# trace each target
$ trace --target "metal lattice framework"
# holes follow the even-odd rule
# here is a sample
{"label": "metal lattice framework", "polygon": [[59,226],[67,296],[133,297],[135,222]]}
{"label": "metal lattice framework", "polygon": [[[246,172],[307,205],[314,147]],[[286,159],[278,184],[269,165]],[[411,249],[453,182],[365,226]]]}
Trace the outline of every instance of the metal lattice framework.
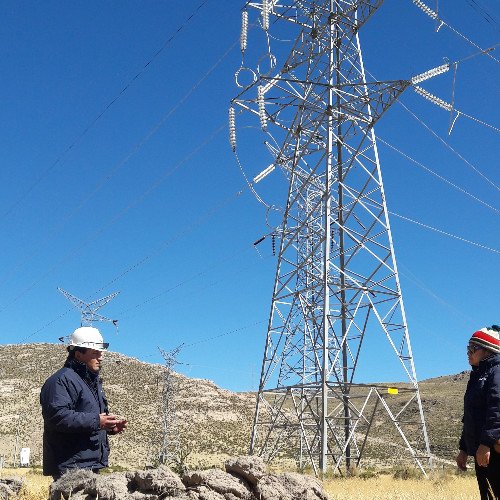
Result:
{"label": "metal lattice framework", "polygon": [[[231,146],[241,159],[236,130],[252,127],[258,119],[266,137],[264,145],[273,162],[249,184],[254,193],[258,182],[275,170],[282,173],[289,187],[281,227],[273,231],[280,240],[277,267],[250,449],[268,459],[294,457],[301,466],[311,465],[315,472],[359,466],[369,448],[373,455],[407,458],[425,472],[431,457],[399,281],[373,126],[407,87],[440,73],[429,71],[411,80],[389,81],[367,81],[358,33],[383,0],[265,0],[245,4],[241,42],[243,62],[235,77],[240,93],[233,99],[229,114]],[[383,351],[394,362],[404,383],[360,383],[357,378],[360,365],[370,366],[374,380],[381,381],[384,366],[375,353]],[[247,46],[254,33],[262,38],[263,54],[252,54]],[[262,31],[249,33],[249,14],[255,15]],[[249,79],[244,85],[242,75]]]}
{"label": "metal lattice framework", "polygon": [[178,462],[180,446],[176,412],[177,381],[173,369],[178,363],[177,356],[182,348],[182,344],[171,351],[166,351],[160,348],[158,348],[164,360],[165,364],[162,397],[162,408],[163,422],[161,448],[159,454],[159,463],[171,465]]}
{"label": "metal lattice framework", "polygon": [[103,298],[88,303],[80,299],[59,287],[58,289],[81,313],[81,326],[92,326],[93,323],[98,322],[111,322],[116,327],[118,323],[118,320],[114,320],[103,316],[96,312],[109,302],[121,292],[115,292]]}

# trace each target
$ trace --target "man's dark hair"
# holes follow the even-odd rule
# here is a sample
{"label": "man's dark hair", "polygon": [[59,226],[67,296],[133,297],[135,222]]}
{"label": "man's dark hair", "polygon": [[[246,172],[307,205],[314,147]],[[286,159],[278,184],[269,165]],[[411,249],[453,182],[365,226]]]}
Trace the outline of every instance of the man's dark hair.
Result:
{"label": "man's dark hair", "polygon": [[81,352],[83,355],[86,351],[87,353],[88,348],[76,346],[69,346],[67,347],[68,355],[68,359],[74,359],[75,357],[75,352]]}

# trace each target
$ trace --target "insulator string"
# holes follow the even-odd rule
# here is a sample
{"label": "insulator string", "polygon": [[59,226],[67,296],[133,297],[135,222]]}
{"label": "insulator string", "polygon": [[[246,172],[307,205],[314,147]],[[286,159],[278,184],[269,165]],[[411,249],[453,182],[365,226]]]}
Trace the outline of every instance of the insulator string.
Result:
{"label": "insulator string", "polygon": [[247,47],[248,35],[248,11],[244,10],[242,13],[242,23],[240,39],[240,47],[242,54],[244,54]]}

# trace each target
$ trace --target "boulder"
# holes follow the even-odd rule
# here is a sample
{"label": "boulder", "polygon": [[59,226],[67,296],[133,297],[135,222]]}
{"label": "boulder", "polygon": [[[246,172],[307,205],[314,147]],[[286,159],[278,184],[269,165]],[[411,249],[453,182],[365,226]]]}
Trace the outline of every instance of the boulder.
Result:
{"label": "boulder", "polygon": [[6,500],[10,498],[14,498],[17,497],[20,490],[23,485],[23,479],[16,477],[10,478],[0,478],[0,500]]}
{"label": "boulder", "polygon": [[96,485],[98,476],[91,471],[83,469],[76,469],[67,472],[58,480],[52,483],[49,489],[49,500],[60,500],[69,498],[71,496],[72,500],[78,498],[91,500],[97,496],[97,492]]}
{"label": "boulder", "polygon": [[154,493],[158,495],[161,494],[165,496],[175,497],[179,493],[185,491],[184,485],[178,475],[176,474],[167,467],[161,464],[157,469],[153,469],[144,471],[140,471],[130,472],[126,474],[129,482],[129,489],[133,491],[137,490],[143,493]]}
{"label": "boulder", "polygon": [[[156,500],[170,498],[184,500],[328,500],[319,479],[294,473],[266,474],[264,462],[258,457],[237,457],[226,461],[226,471],[215,469],[190,471],[183,475],[182,480],[166,466],[151,470],[104,474],[95,474],[88,470],[78,469],[68,472],[50,486],[49,493],[49,500],[141,500]],[[0,500],[16,497],[22,483],[0,481]],[[14,483],[14,490],[10,489]]]}
{"label": "boulder", "polygon": [[260,500],[328,500],[328,497],[324,491],[321,482],[317,479],[313,477],[296,473],[285,473],[281,474],[269,474],[262,477],[258,482],[255,488],[256,497]]}
{"label": "boulder", "polygon": [[123,473],[114,473],[110,474],[106,474],[98,475],[96,479],[96,491],[100,500],[127,500],[130,498],[127,478]]}
{"label": "boulder", "polygon": [[191,498],[198,500],[226,500],[224,495],[214,491],[209,488],[205,486],[199,486],[189,492],[194,496]]}
{"label": "boulder", "polygon": [[[232,495],[235,499],[251,500],[253,496],[246,482],[242,479],[231,475],[219,469],[191,471],[184,474],[182,480],[186,487],[193,488],[200,493],[199,487],[206,487],[228,499],[232,500],[228,495]],[[205,497],[200,496],[200,500],[205,500]],[[207,497],[207,500],[212,500]]]}
{"label": "boulder", "polygon": [[225,470],[231,474],[242,478],[253,486],[257,484],[258,480],[262,478],[266,474],[267,468],[265,463],[261,457],[255,456],[240,456],[238,457],[230,458],[225,463]]}

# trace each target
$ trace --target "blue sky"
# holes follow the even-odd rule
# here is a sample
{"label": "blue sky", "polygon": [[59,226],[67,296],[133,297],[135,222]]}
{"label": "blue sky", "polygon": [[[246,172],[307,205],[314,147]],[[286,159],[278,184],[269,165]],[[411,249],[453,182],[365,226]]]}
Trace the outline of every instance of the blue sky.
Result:
{"label": "blue sky", "polygon": [[[240,2],[207,0],[106,2],[3,1],[0,52],[2,99],[0,193],[1,258],[0,263],[0,342],[55,342],[79,325],[79,314],[56,289],[60,287],[89,302],[118,290],[122,292],[100,312],[119,321],[118,334],[109,323],[100,325],[113,350],[150,362],[162,361],[156,346],[169,350],[184,342],[179,370],[190,377],[207,378],[232,391],[257,388],[276,262],[267,239],[256,251],[251,244],[268,231],[264,210],[247,189],[228,143],[227,108],[236,91],[233,75],[239,64]],[[391,223],[418,378],[422,379],[466,370],[465,345],[473,330],[499,321],[498,131],[461,115],[448,137],[449,114],[407,89],[400,100],[417,118],[396,102],[376,126],[389,211],[482,245],[476,246],[393,216]],[[408,0],[387,0],[361,32],[365,68],[381,80],[405,79],[443,63],[444,57],[453,63],[479,51],[445,25],[437,33],[435,23]],[[498,100],[499,63],[482,54],[459,64],[455,88],[455,108],[495,127],[500,127]],[[485,49],[498,43],[500,8],[495,0],[440,0],[440,16],[459,33]],[[421,85],[448,102],[452,98],[452,72]],[[388,143],[462,189],[456,189],[384,144]],[[257,161],[247,169],[253,175],[267,166]],[[375,360],[364,367],[367,377],[377,369]],[[421,124],[422,120],[453,149],[449,148]]]}

